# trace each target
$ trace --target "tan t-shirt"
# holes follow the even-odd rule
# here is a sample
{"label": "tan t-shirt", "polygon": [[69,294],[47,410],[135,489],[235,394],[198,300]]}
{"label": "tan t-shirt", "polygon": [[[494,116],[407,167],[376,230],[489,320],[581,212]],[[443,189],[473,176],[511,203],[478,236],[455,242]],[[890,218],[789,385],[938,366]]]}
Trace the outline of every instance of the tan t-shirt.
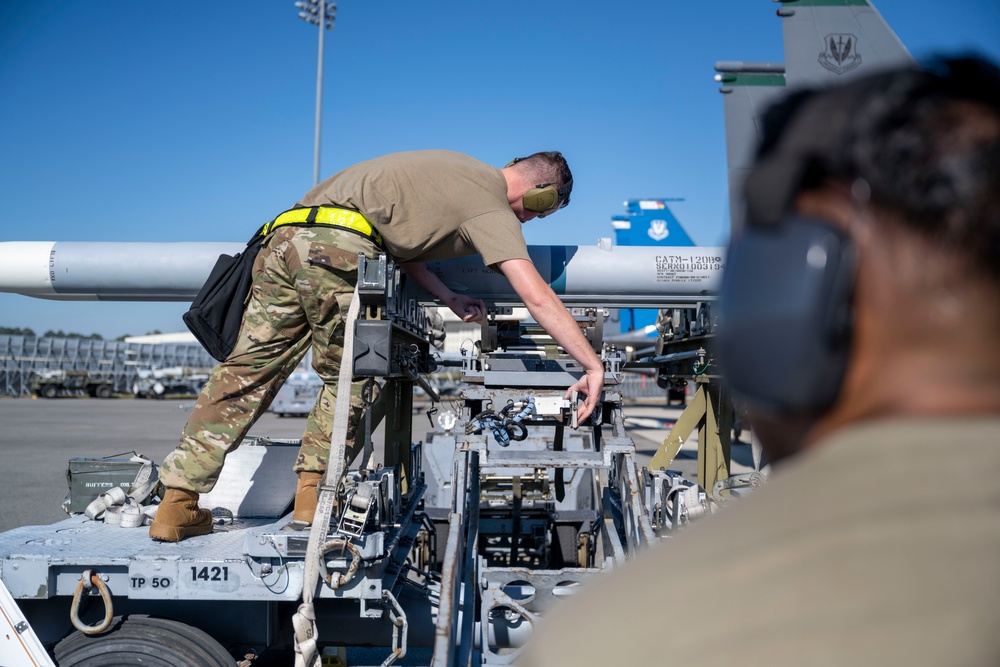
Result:
{"label": "tan t-shirt", "polygon": [[529,259],[520,223],[508,204],[506,182],[501,171],[467,155],[447,150],[425,150],[390,154],[359,163],[341,171],[310,190],[298,203],[303,206],[336,205],[360,211],[383,236],[387,249],[398,262],[421,262],[458,257],[478,253],[487,265],[493,266],[508,259]]}
{"label": "tan t-shirt", "polygon": [[554,605],[536,629],[519,667],[566,667],[582,665],[682,665],[686,667],[842,667],[851,666],[972,667],[1000,665],[1000,451],[1000,415],[962,415],[946,418],[911,416],[857,423],[842,429],[777,467],[769,482],[755,493],[648,550],[610,574],[595,577],[578,593]]}

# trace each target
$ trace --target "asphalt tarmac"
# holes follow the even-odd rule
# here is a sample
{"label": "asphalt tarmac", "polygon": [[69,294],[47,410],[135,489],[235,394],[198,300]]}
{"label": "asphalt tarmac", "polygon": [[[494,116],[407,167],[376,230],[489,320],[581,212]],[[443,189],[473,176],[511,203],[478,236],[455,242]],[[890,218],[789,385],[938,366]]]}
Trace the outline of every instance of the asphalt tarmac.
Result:
{"label": "asphalt tarmac", "polygon": [[[177,445],[179,435],[194,405],[194,398],[171,400],[64,398],[58,399],[0,398],[0,452],[3,458],[0,468],[0,531],[24,525],[53,523],[67,516],[60,506],[68,491],[66,472],[69,459],[79,457],[99,458],[133,451],[159,462]],[[300,438],[305,425],[305,418],[281,418],[267,412],[254,427],[253,433],[278,438]]]}
{"label": "asphalt tarmac", "polygon": [[[66,472],[69,459],[80,457],[98,458],[136,452],[159,462],[176,446],[179,435],[194,405],[194,397],[181,399],[146,400],[125,398],[107,399],[75,398],[52,399],[0,398],[0,452],[3,458],[0,467],[0,532],[25,525],[46,524],[67,518],[60,505],[68,492]],[[635,439],[640,466],[650,459],[681,412],[680,408],[666,407],[661,400],[625,405],[629,434]],[[305,418],[281,417],[265,412],[250,433],[275,438],[299,438],[305,426]],[[694,480],[696,441],[692,435],[672,467]],[[733,450],[733,473],[746,471],[750,462],[749,446],[734,445]],[[414,434],[420,433],[428,424],[423,408],[417,407],[414,416]]]}

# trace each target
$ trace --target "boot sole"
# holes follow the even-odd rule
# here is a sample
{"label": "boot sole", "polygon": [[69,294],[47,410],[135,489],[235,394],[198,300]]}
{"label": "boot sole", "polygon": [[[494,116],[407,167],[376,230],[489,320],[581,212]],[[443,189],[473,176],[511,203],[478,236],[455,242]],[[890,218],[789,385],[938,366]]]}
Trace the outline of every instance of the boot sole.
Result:
{"label": "boot sole", "polygon": [[299,532],[306,531],[311,529],[311,523],[299,521],[293,519],[281,528],[282,531],[289,532]]}
{"label": "boot sole", "polygon": [[312,522],[315,515],[315,511],[311,512],[293,512],[292,520],[298,522],[305,523],[303,524],[311,525]]}
{"label": "boot sole", "polygon": [[211,533],[213,528],[212,524],[180,527],[168,526],[158,526],[154,524],[150,526],[149,534],[150,538],[157,540],[171,542],[177,542],[189,537],[197,536]]}

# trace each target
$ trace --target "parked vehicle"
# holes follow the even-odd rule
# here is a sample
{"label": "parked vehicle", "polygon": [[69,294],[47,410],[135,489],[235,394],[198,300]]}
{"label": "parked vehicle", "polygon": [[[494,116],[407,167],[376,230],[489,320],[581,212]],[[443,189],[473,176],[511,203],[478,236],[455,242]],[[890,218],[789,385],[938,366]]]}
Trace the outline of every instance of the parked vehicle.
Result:
{"label": "parked vehicle", "polygon": [[280,417],[304,417],[308,415],[315,403],[323,382],[316,373],[311,368],[294,371],[276,395],[268,410],[276,414]]}
{"label": "parked vehicle", "polygon": [[99,398],[110,398],[113,394],[114,386],[111,377],[102,377],[83,370],[43,369],[34,372],[30,381],[31,392],[45,398],[54,398],[62,396],[81,396],[86,395]]}
{"label": "parked vehicle", "polygon": [[197,395],[209,377],[209,371],[202,369],[179,367],[143,369],[137,370],[137,377],[132,386],[133,393],[140,398],[162,398],[169,395]]}

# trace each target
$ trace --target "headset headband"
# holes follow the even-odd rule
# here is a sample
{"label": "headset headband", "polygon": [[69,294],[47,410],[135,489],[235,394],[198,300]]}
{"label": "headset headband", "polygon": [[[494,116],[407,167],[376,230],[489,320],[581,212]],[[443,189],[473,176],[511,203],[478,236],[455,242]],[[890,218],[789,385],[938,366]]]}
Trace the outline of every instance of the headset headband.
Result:
{"label": "headset headband", "polygon": [[778,130],[776,140],[761,148],[757,162],[746,179],[745,187],[748,223],[752,225],[770,226],[778,223],[790,208],[794,198],[806,183],[829,173],[829,158],[844,139],[854,112],[867,94],[868,90],[813,93],[804,92],[786,102],[791,108],[776,108],[765,119],[765,124],[779,122],[773,115],[779,116],[787,123]]}
{"label": "headset headband", "polygon": [[[857,136],[865,135],[870,150],[871,138],[891,129],[917,100],[939,96],[945,100],[965,100],[1000,109],[1000,70],[986,62],[975,58],[930,60],[923,68],[917,66],[881,72],[825,91],[803,90],[771,108],[764,118],[764,140],[758,152],[756,163],[745,183],[748,222],[752,225],[773,225],[789,210],[797,193],[830,175],[848,182],[855,179],[867,162],[848,147],[858,145]],[[879,184],[872,181],[871,186],[876,190]],[[867,174],[877,180],[878,173]]]}

